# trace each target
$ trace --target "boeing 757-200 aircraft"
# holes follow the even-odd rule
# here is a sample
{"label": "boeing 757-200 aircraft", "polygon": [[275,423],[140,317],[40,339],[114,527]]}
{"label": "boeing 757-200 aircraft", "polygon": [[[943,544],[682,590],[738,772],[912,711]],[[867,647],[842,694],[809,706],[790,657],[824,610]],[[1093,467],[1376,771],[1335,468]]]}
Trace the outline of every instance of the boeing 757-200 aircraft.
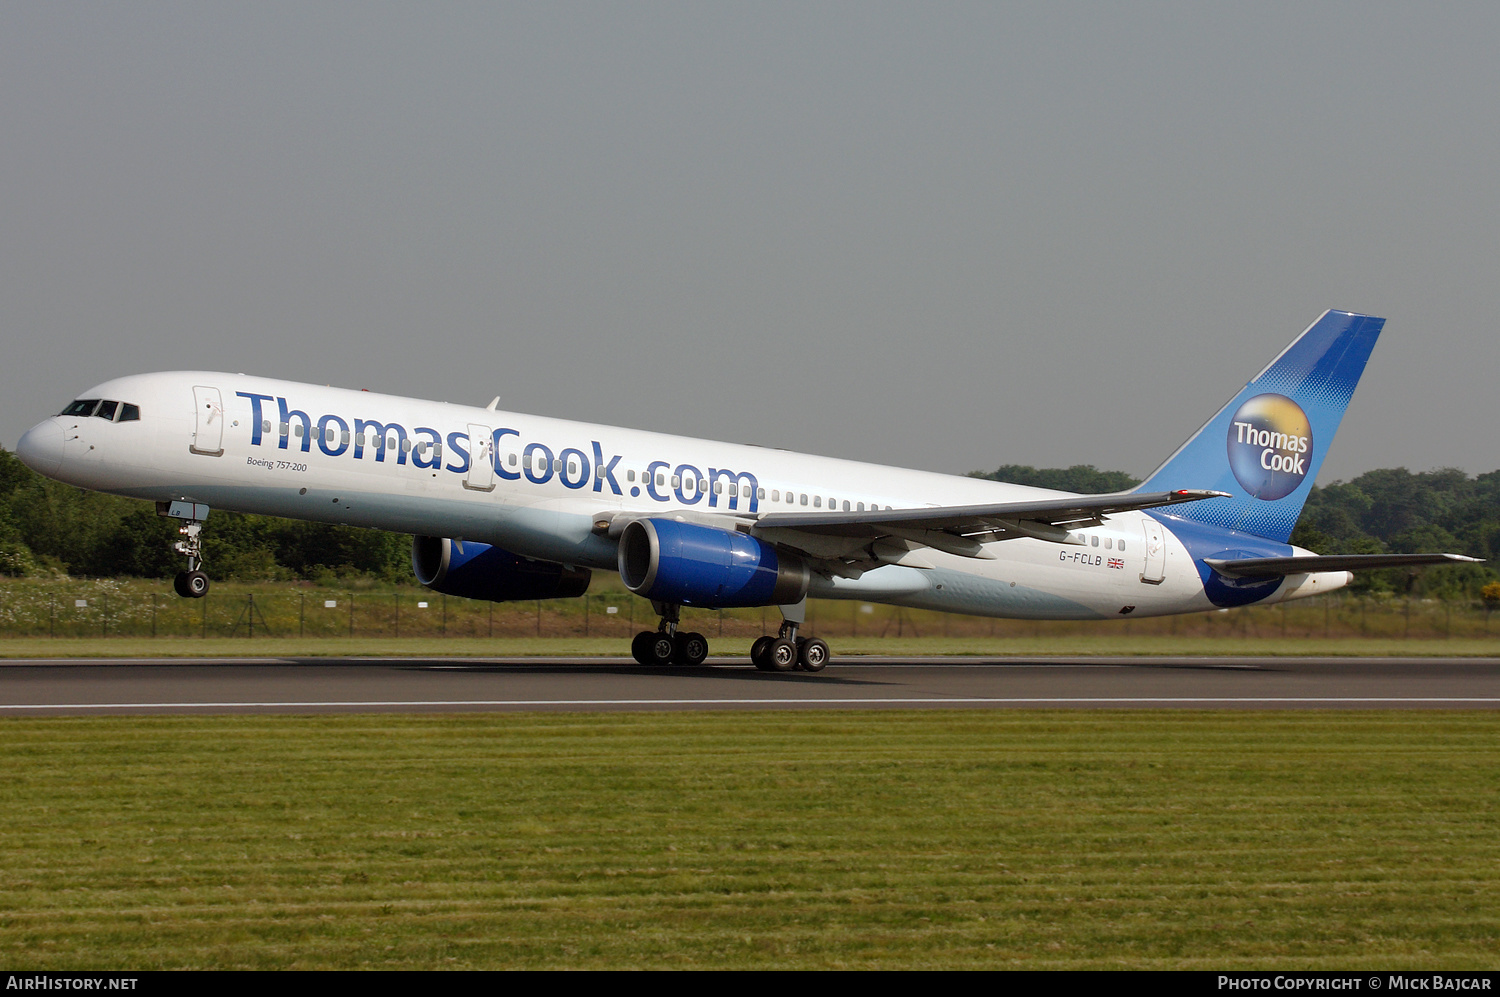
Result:
{"label": "boeing 757-200 aircraft", "polygon": [[1175,614],[1306,597],[1346,585],[1352,569],[1471,560],[1457,555],[1317,556],[1287,541],[1385,320],[1329,310],[1279,355],[1134,491],[1076,495],[1017,485],[499,411],[379,394],[224,373],[167,372],[124,377],[98,385],[22,435],[16,454],[39,473],[82,487],[154,501],[160,514],[182,520],[176,548],[188,561],[175,586],[187,598],[206,594],[199,533],[211,507],[412,533],[415,577],[439,593],[496,601],[582,595],[594,569],[618,570],[628,590],[651,600],[662,622],[636,636],[631,651],[641,664],[702,664],[709,650],[705,637],[679,628],[680,608],[780,607],[781,630],[755,640],[750,657],[760,669],[820,671],[830,656],[825,642],[798,636],[807,598],[844,598],[995,617],[1078,620]]}

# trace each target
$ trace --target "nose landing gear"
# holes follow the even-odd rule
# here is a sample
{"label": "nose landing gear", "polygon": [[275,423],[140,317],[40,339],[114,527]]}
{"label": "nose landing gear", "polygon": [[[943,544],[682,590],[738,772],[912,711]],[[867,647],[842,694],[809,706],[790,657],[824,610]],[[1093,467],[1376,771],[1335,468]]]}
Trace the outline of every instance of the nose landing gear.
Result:
{"label": "nose landing gear", "polygon": [[202,598],[208,593],[210,586],[209,578],[200,568],[202,561],[202,545],[201,530],[210,510],[207,505],[185,502],[158,502],[157,508],[158,515],[184,520],[178,531],[181,538],[173,546],[173,550],[187,557],[187,568],[174,577],[174,589],[179,596],[186,598]]}

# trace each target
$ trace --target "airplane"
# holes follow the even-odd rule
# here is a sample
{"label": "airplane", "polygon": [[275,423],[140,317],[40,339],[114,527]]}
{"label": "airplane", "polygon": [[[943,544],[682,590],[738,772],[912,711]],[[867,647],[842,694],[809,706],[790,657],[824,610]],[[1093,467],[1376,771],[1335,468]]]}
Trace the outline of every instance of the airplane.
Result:
{"label": "airplane", "polygon": [[753,642],[750,659],[763,671],[821,671],[831,658],[826,641],[799,636],[808,598],[850,599],[982,616],[1077,620],[1180,614],[1297,599],[1332,591],[1352,581],[1352,570],[1478,560],[1454,554],[1317,555],[1288,540],[1385,319],[1330,309],[1315,321],[1134,490],[1088,495],[499,411],[498,400],[476,407],[234,374],[195,371],[137,374],[99,384],[21,436],[15,454],[35,471],[75,486],[153,501],[159,514],[182,521],[175,549],[187,559],[173,585],[184,598],[206,595],[201,532],[212,507],[413,534],[412,564],[418,582],[440,593],[496,601],[582,596],[594,570],[617,570],[629,591],[650,600],[661,622],[632,640],[632,656],[643,665],[702,665],[708,654],[707,638],[681,628],[681,608],[779,607],[780,629]]}

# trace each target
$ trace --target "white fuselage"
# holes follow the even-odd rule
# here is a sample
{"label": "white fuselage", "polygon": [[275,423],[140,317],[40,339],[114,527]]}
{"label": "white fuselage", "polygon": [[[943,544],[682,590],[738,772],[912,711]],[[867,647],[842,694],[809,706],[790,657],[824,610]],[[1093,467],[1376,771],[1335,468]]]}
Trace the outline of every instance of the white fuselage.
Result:
{"label": "white fuselage", "polygon": [[[598,525],[624,514],[727,524],[754,514],[965,505],[1054,498],[1064,493],[1004,483],[359,391],[224,373],[174,372],[123,377],[98,386],[85,395],[139,406],[138,420],[58,416],[28,432],[20,451],[30,464],[67,483],[142,499],[202,503],[215,508],[490,543],[528,557],[599,569],[616,569],[616,539]],[[876,601],[979,615],[1067,620],[1214,610],[1189,551],[1173,532],[1171,515],[1124,512],[1076,532],[1082,546],[1022,537],[984,545],[991,559],[964,557],[925,547],[864,573],[813,572],[810,596]],[[1348,580],[1344,572],[1290,576],[1261,602],[1326,592]],[[838,538],[788,537],[746,526],[769,542],[796,546],[813,558],[838,558]]]}

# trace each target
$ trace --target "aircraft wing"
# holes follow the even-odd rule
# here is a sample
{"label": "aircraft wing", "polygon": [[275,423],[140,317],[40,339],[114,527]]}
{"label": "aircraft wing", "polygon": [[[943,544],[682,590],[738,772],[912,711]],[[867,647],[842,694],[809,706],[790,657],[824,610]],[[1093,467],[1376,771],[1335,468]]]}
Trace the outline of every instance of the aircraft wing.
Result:
{"label": "aircraft wing", "polygon": [[1272,577],[1314,572],[1347,571],[1453,563],[1477,563],[1484,560],[1463,555],[1447,553],[1430,553],[1426,554],[1385,554],[1337,555],[1235,559],[1205,559],[1205,563],[1221,574],[1233,577]]}
{"label": "aircraft wing", "polygon": [[1070,529],[1098,525],[1106,515],[1225,496],[1221,491],[1181,489],[1172,491],[1145,493],[1125,492],[1006,503],[842,512],[773,512],[760,515],[754,525],[756,533],[774,531],[784,538],[782,531],[832,538],[849,538],[864,541],[889,537],[909,541],[966,557],[992,557],[981,549],[981,543],[1028,536],[1060,543],[1079,543],[1070,537]]}

